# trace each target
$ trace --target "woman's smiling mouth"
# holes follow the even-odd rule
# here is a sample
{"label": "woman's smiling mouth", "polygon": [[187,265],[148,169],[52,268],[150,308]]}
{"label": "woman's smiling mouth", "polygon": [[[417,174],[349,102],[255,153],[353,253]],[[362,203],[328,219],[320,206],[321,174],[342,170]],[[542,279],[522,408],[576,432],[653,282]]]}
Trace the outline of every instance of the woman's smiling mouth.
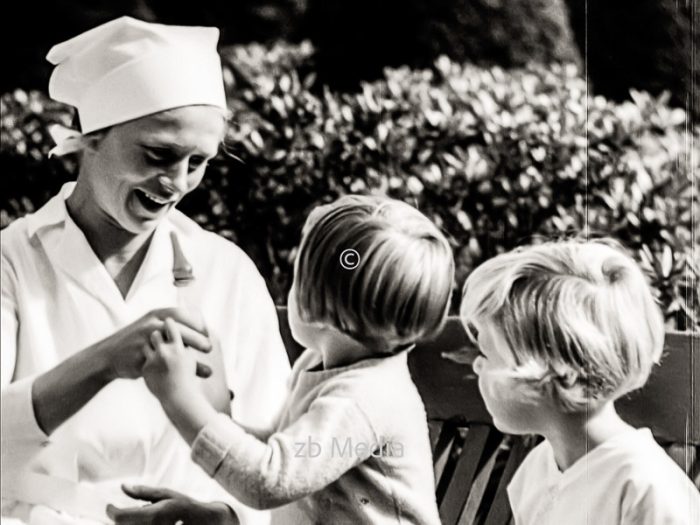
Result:
{"label": "woman's smiling mouth", "polygon": [[177,199],[172,196],[168,198],[164,197],[140,188],[135,189],[135,191],[138,201],[145,210],[150,213],[156,213],[168,206],[175,203]]}

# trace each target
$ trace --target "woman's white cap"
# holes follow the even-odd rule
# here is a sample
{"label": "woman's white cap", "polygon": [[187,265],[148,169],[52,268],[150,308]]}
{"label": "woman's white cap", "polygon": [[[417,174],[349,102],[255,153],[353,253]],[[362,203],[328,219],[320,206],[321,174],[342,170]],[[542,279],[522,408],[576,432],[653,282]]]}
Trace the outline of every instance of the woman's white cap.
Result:
{"label": "woman's white cap", "polygon": [[48,53],[47,60],[56,66],[49,81],[49,93],[52,98],[77,108],[83,134],[169,109],[191,105],[212,105],[227,110],[220,58],[216,49],[220,31],[212,27],[198,27],[176,26],[148,23],[128,17],[120,17],[54,46]]}

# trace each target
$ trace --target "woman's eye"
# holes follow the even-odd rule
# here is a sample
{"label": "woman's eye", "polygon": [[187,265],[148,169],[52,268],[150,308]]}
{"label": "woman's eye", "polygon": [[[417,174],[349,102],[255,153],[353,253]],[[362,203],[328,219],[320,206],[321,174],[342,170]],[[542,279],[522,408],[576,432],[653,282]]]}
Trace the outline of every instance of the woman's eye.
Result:
{"label": "woman's eye", "polygon": [[161,165],[169,162],[171,156],[165,151],[155,149],[147,148],[145,150],[145,155],[146,159],[149,163]]}

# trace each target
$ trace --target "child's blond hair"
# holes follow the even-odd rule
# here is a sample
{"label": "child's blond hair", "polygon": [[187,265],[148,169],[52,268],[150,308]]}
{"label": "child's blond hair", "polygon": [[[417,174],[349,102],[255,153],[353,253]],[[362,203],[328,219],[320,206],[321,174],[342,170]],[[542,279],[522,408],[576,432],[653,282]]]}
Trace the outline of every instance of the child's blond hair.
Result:
{"label": "child's blond hair", "polygon": [[[408,204],[387,197],[347,195],[332,203],[314,209],[307,219],[295,267],[295,297],[301,318],[307,322],[328,324],[361,342],[380,346],[404,344],[434,334],[441,328],[448,310],[453,287],[454,267],[451,247],[439,230],[428,218]],[[344,267],[340,258],[348,250],[354,250],[358,256],[347,259],[358,267],[352,268]]]}
{"label": "child's blond hair", "polygon": [[460,317],[467,328],[491,322],[503,335],[516,364],[515,375],[551,391],[566,412],[581,411],[603,401],[612,400],[643,385],[662,354],[664,331],[663,318],[642,271],[614,240],[604,239],[593,241],[570,240],[523,247],[490,259],[475,270],[466,280]]}

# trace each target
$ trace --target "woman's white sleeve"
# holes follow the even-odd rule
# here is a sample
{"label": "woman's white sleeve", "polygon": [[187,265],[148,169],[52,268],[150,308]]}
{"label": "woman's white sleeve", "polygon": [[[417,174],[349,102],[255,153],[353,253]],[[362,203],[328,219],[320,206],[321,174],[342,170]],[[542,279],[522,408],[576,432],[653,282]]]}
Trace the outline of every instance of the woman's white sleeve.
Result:
{"label": "woman's white sleeve", "polygon": [[25,465],[49,440],[37,423],[32,402],[32,390],[33,376],[13,381],[14,372],[18,357],[17,338],[19,323],[16,296],[16,282],[11,265],[3,253],[0,271],[1,275],[0,293],[1,297],[0,314],[0,345],[1,359],[0,364],[2,392],[0,396],[2,417],[1,440],[2,473],[4,477],[15,469]]}

